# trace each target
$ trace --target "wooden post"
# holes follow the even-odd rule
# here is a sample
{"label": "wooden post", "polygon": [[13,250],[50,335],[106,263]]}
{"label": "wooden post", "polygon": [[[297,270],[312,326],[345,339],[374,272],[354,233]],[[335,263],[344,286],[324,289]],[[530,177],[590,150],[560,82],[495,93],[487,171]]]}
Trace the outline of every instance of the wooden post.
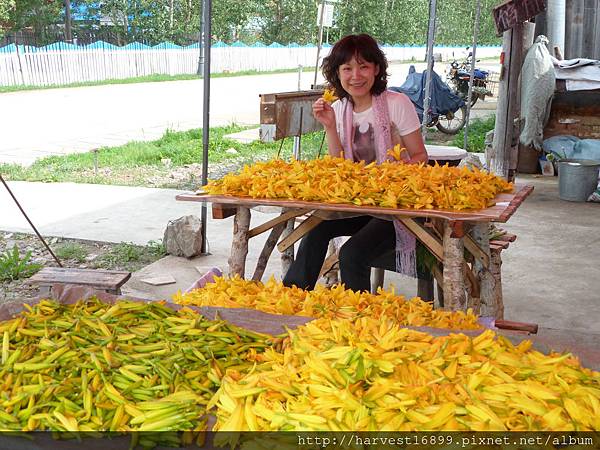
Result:
{"label": "wooden post", "polygon": [[[479,259],[475,259],[473,266],[474,272],[476,277],[479,281],[480,287],[480,296],[479,300],[480,306],[479,314],[483,316],[491,316],[496,317],[497,303],[502,304],[502,295],[501,286],[498,286],[490,270],[492,264],[490,258],[490,267],[486,268]],[[486,254],[490,257],[489,234],[489,222],[475,224],[471,232],[472,237]]]}
{"label": "wooden post", "polygon": [[[294,245],[292,245],[285,250],[285,251],[281,253],[281,269],[282,277],[284,277],[294,260]],[[293,232],[294,228],[295,219],[292,219],[287,222],[286,227],[282,234],[282,240],[286,238],[290,234]]]}
{"label": "wooden post", "polygon": [[525,22],[523,30],[523,37],[522,58],[521,67],[527,53],[534,41],[535,33],[535,24],[531,22]]}
{"label": "wooden post", "polygon": [[444,255],[443,274],[444,308],[448,310],[455,311],[464,310],[466,302],[463,263],[464,248],[463,235],[455,227],[456,222],[452,222],[446,221],[444,225],[443,243]]}
{"label": "wooden post", "polygon": [[585,9],[585,21],[584,30],[589,30],[584,35],[584,39],[583,43],[585,55],[592,59],[600,60],[600,0],[596,0],[596,4],[588,5],[591,7]]}
{"label": "wooden post", "polygon": [[549,41],[548,47],[552,54],[552,49],[557,46],[564,50],[565,46],[565,32],[566,0],[546,0],[547,22],[547,33],[546,35]]}
{"label": "wooden post", "polygon": [[490,171],[510,181],[514,180],[517,163],[517,144],[514,133],[514,120],[518,113],[517,107],[518,85],[522,59],[523,23],[518,23],[511,29],[503,33],[503,46],[504,62],[501,68],[501,77],[499,87],[498,101],[496,113],[496,122],[491,155],[486,155]]}
{"label": "wooden post", "polygon": [[248,250],[248,233],[250,222],[250,211],[248,207],[239,206],[234,219],[234,226],[232,244],[230,256],[228,261],[229,265],[229,276],[239,275],[242,279],[245,275],[245,267]]}
{"label": "wooden post", "polygon": [[566,59],[571,59],[585,57],[583,50],[584,24],[584,12],[585,0],[569,0],[566,5],[565,36],[565,40],[564,55]]}
{"label": "wooden post", "polygon": [[494,282],[493,289],[495,297],[495,309],[487,311],[487,315],[495,317],[497,319],[504,319],[504,308],[502,294],[501,269],[502,262],[499,249],[491,252],[491,257],[490,272]]}

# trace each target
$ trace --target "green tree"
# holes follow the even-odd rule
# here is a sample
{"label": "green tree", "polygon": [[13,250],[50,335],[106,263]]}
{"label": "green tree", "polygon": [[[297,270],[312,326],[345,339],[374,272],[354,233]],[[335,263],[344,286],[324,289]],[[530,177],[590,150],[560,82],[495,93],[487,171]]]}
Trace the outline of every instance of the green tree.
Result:
{"label": "green tree", "polygon": [[46,30],[49,25],[60,23],[63,10],[62,2],[42,0],[0,0],[0,30],[4,32],[18,31],[28,29],[38,33]]}
{"label": "green tree", "polygon": [[16,4],[15,0],[0,0],[0,32],[8,28],[11,16],[12,11],[16,8]]}
{"label": "green tree", "polygon": [[[213,37],[224,42],[229,43],[242,39],[244,37],[249,37],[249,27],[254,21],[254,26],[257,26],[259,22],[258,18],[262,1],[258,0],[246,0],[242,2],[238,0],[215,0],[213,4],[212,27]],[[256,40],[251,38],[249,40]]]}
{"label": "green tree", "polygon": [[268,0],[262,2],[259,12],[259,17],[262,27],[260,34],[262,41],[267,44],[274,42],[285,44],[293,42],[301,44],[313,43],[316,44],[318,30],[317,21],[317,2],[314,0]]}

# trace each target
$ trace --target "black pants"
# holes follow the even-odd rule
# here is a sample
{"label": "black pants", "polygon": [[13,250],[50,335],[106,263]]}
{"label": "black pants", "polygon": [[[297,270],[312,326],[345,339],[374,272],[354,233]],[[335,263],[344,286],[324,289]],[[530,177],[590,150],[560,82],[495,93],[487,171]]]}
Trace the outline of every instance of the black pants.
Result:
{"label": "black pants", "polygon": [[346,288],[356,291],[370,291],[370,280],[371,262],[381,255],[395,248],[396,237],[393,222],[366,216],[360,216],[346,219],[325,220],[307,234],[301,241],[295,260],[283,280],[284,286],[296,286],[305,289],[312,290],[316,283],[325,258],[329,242],[332,238],[340,236],[352,236],[341,248],[339,254],[339,260],[341,279]]}

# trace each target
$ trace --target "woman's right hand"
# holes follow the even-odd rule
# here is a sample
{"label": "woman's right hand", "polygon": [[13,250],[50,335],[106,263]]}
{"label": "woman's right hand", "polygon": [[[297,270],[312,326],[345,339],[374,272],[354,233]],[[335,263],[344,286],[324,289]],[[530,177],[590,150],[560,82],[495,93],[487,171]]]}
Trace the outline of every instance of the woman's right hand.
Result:
{"label": "woman's right hand", "polygon": [[319,98],[313,105],[313,114],[316,120],[321,123],[324,127],[326,131],[335,131],[336,129],[335,113],[331,105],[322,98]]}

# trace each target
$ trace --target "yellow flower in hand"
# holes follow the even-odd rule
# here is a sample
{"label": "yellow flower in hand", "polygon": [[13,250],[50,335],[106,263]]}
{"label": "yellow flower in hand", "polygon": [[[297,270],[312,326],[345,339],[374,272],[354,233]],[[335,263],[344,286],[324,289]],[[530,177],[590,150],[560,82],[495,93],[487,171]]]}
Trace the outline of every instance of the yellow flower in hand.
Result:
{"label": "yellow flower in hand", "polygon": [[329,89],[325,89],[325,90],[322,97],[324,101],[330,104],[337,100],[339,98],[335,95],[335,91]]}

